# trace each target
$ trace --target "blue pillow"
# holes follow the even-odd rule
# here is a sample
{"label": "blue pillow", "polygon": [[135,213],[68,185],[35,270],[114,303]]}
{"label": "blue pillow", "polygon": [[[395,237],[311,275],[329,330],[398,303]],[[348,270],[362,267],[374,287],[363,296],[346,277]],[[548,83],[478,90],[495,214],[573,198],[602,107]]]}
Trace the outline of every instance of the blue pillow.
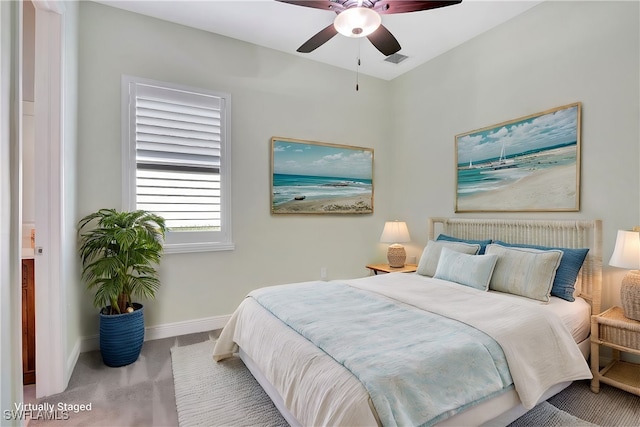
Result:
{"label": "blue pillow", "polygon": [[480,244],[480,249],[477,255],[481,255],[485,253],[486,247],[487,245],[492,243],[492,239],[482,240],[474,240],[462,239],[450,236],[444,234],[440,234],[436,240],[440,240],[458,242],[462,242],[472,244]]}
{"label": "blue pillow", "polygon": [[540,250],[561,250],[563,253],[560,264],[558,267],[551,291],[551,295],[564,299],[571,302],[575,301],[573,294],[575,290],[574,286],[579,272],[589,250],[588,248],[575,249],[571,248],[549,247],[535,245],[517,244],[513,244],[497,241],[493,242],[503,246],[539,249]]}

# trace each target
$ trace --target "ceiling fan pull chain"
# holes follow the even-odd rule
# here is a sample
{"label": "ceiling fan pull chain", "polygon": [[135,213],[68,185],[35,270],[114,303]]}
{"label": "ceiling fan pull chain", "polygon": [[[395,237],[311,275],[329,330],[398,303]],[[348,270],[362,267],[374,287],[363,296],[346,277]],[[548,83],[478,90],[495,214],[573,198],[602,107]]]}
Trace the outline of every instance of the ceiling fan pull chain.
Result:
{"label": "ceiling fan pull chain", "polygon": [[360,59],[359,57],[357,61],[356,78],[356,91],[360,90],[359,89],[359,73]]}
{"label": "ceiling fan pull chain", "polygon": [[359,91],[359,68],[361,64],[360,56],[360,52],[361,40],[362,39],[358,40],[358,55],[357,59],[356,78],[356,91]]}

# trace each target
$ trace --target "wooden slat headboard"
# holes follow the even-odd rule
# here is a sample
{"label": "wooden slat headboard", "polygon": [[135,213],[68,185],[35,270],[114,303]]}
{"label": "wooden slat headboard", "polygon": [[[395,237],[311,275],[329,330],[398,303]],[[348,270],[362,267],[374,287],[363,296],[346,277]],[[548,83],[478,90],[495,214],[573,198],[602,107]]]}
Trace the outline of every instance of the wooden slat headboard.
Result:
{"label": "wooden slat headboard", "polygon": [[435,217],[428,220],[428,236],[430,240],[435,239],[439,233],[443,233],[457,238],[478,240],[487,239],[501,240],[509,243],[528,244],[555,247],[578,248],[589,248],[589,252],[581,270],[580,278],[581,282],[581,292],[579,296],[591,303],[592,314],[599,314],[601,310],[602,264],[602,220],[529,220],[450,218]]}

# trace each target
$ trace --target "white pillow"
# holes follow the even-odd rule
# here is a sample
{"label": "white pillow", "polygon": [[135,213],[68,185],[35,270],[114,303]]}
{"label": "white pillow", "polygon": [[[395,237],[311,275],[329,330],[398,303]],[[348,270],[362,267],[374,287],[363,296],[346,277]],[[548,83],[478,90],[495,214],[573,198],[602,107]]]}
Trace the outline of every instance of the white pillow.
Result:
{"label": "white pillow", "polygon": [[544,302],[548,302],[555,275],[563,254],[561,250],[540,250],[528,248],[505,247],[495,244],[487,245],[486,254],[498,254],[498,259],[491,279],[489,289],[519,295]]}
{"label": "white pillow", "polygon": [[442,248],[446,247],[458,252],[473,255],[477,254],[480,249],[480,244],[471,244],[460,242],[438,241],[430,240],[424,249],[418,265],[417,272],[422,275],[431,276],[435,274]]}
{"label": "white pillow", "polygon": [[446,280],[454,282],[484,291],[488,290],[490,280],[495,267],[498,256],[494,254],[488,255],[471,255],[457,252],[446,247],[442,248],[440,257],[434,277],[435,278]]}

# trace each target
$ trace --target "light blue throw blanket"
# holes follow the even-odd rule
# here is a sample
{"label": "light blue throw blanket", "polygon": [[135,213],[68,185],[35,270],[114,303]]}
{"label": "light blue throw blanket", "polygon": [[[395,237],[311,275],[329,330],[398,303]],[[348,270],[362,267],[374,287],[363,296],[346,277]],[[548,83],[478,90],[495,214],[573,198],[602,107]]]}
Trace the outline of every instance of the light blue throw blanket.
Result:
{"label": "light blue throw blanket", "polygon": [[262,306],[348,369],[363,383],[384,426],[427,426],[432,425],[486,399],[490,398],[511,388],[512,381],[502,349],[492,338],[480,331],[460,322],[425,311],[380,295],[333,282],[309,282],[261,289],[249,294]]}

